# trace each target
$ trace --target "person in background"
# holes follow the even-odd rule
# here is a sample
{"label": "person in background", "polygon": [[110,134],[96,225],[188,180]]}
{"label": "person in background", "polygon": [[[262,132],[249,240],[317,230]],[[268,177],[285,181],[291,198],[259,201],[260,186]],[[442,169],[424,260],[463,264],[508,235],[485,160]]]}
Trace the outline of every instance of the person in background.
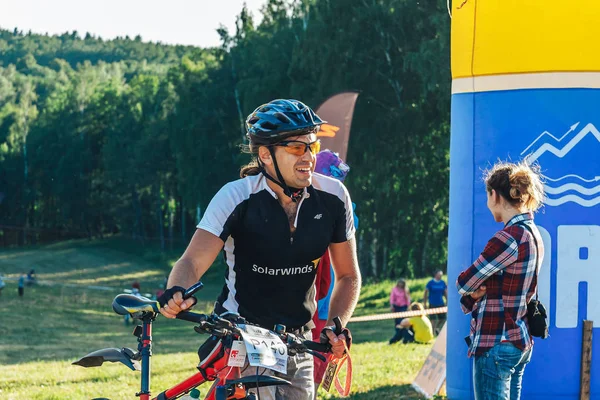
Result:
{"label": "person in background", "polygon": [[[434,338],[432,324],[429,318],[426,315],[423,314],[412,317],[403,319],[399,326],[403,344],[414,342],[424,344],[428,343]],[[411,311],[423,311],[425,307],[420,303],[414,303],[410,307]]]}
{"label": "person in background", "polygon": [[138,297],[140,297],[141,296],[140,291],[140,283],[136,281],[135,280],[132,284],[132,288],[131,290],[132,294]]}
{"label": "person in background", "polygon": [[[400,279],[397,283],[393,288],[391,292],[390,298],[391,312],[400,312],[407,311],[411,301],[410,298],[409,288],[408,288],[404,279]],[[389,344],[394,344],[402,339],[402,333],[400,328],[398,327],[404,318],[397,318],[394,320],[395,334],[389,341]]]}
{"label": "person in background", "polygon": [[18,295],[23,298],[24,294],[25,279],[25,275],[26,274],[22,273],[19,278],[18,281]]}
{"label": "person in background", "polygon": [[[317,310],[313,316],[313,321],[316,327],[312,329],[312,334],[313,340],[318,341],[322,330],[326,325],[328,319],[330,298],[333,291],[335,277],[333,271],[328,250],[326,251],[319,262],[315,282],[317,294]],[[350,169],[348,165],[340,158],[338,154],[327,149],[316,154],[316,160],[315,173],[331,177],[343,182]],[[316,400],[317,390],[321,382],[327,366],[327,364],[315,357],[314,360],[314,376],[315,390],[314,395]],[[358,230],[358,219],[354,211],[356,206],[353,202],[353,207],[354,227]]]}
{"label": "person in background", "polygon": [[487,205],[495,221],[503,224],[503,228],[494,234],[473,264],[459,274],[456,283],[463,312],[471,314],[468,356],[473,358],[473,387],[476,400],[519,400],[521,396],[522,379],[526,365],[531,361],[533,343],[527,320],[528,305],[537,290],[537,278],[544,259],[544,243],[534,220],[534,213],[542,204],[545,194],[538,167],[533,168],[524,162],[518,164],[498,162],[485,176]]}
{"label": "person in background", "polygon": [[153,299],[157,299],[161,296],[162,296],[166,289],[167,284],[168,280],[168,275],[167,275],[164,280],[159,289],[157,290],[156,291],[153,297]]}
{"label": "person in background", "polygon": [[2,291],[5,286],[5,283],[3,279],[3,275],[1,273],[0,276],[0,296],[2,292]]}
{"label": "person in background", "polygon": [[26,282],[27,286],[30,286],[36,283],[36,278],[35,269],[31,269],[28,273],[26,278]]}
{"label": "person in background", "polygon": [[[435,272],[433,277],[427,284],[424,293],[424,304],[425,308],[434,308],[443,307],[446,305],[447,297],[447,285],[443,278],[443,271],[439,270]],[[435,334],[437,335],[445,323],[446,317],[446,313],[440,314],[431,314],[431,318]]]}
{"label": "person in background", "polygon": [[[141,288],[140,283],[136,281],[134,281],[131,286],[131,289],[130,294],[131,294],[137,297],[142,297],[140,290]],[[127,315],[124,315],[124,323],[125,325],[129,325],[131,319],[129,314],[125,314]]]}

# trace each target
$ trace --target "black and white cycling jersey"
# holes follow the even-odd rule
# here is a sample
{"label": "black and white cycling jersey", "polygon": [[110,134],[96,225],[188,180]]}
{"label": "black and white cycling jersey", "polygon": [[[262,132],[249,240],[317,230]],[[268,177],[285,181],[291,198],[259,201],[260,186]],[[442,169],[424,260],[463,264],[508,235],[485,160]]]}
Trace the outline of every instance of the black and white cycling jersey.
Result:
{"label": "black and white cycling jersey", "polygon": [[228,183],[215,195],[197,227],[212,233],[224,241],[224,257],[228,267],[225,276],[225,284],[217,301],[223,307],[216,312],[228,311],[237,312],[251,322],[270,329],[276,324],[282,324],[292,329],[300,328],[310,322],[316,307],[314,280],[319,259],[325,252],[330,244],[344,242],[352,238],[355,232],[351,199],[343,184],[332,178],[313,174],[313,185],[307,188],[299,204],[294,225],[296,229],[292,236],[288,218],[275,193],[267,184],[267,179],[263,175],[251,176]]}

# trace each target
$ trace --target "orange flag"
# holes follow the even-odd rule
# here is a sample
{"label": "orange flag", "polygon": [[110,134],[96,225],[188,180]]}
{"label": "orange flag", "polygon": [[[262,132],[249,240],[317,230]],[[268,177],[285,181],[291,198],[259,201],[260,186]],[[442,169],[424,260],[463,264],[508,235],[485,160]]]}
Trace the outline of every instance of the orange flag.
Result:
{"label": "orange flag", "polygon": [[316,110],[319,117],[328,122],[321,126],[318,136],[322,143],[322,149],[328,149],[339,154],[340,158],[346,162],[347,153],[351,124],[355,105],[359,92],[353,91],[346,91],[334,95],[325,100]]}

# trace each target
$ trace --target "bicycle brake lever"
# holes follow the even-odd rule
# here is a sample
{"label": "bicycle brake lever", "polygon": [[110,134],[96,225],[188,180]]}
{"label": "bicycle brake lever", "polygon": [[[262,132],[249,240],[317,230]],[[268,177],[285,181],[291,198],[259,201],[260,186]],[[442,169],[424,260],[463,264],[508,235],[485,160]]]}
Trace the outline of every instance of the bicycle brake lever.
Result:
{"label": "bicycle brake lever", "polygon": [[228,320],[217,316],[214,325],[215,323],[215,327],[219,329],[230,329],[234,326],[231,321]]}
{"label": "bicycle brake lever", "polygon": [[208,326],[209,325],[206,321],[202,321],[198,325],[194,327],[195,332],[199,333],[200,334],[209,334],[211,333]]}

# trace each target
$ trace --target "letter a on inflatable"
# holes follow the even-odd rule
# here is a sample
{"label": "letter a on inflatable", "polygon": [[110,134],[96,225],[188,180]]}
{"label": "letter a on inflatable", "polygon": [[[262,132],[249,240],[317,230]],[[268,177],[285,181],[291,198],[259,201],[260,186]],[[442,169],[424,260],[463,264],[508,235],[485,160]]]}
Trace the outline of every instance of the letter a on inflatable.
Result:
{"label": "letter a on inflatable", "polygon": [[[521,398],[526,400],[579,399],[579,390],[583,319],[594,321],[593,359],[591,374],[591,399],[600,399],[600,295],[600,0],[454,0],[452,6],[452,90],[450,188],[450,213],[448,275],[451,281],[475,260],[493,233],[503,227],[494,221],[486,206],[485,188],[482,179],[483,171],[499,159],[517,161],[524,159],[539,163],[544,176],[547,196],[544,206],[534,217],[543,236],[546,253],[539,279],[539,297],[549,310],[550,339],[535,339],[532,360],[525,370]],[[473,399],[472,360],[468,358],[464,337],[468,335],[470,316],[461,313],[458,291],[450,290],[449,305],[447,391],[451,400]]]}

